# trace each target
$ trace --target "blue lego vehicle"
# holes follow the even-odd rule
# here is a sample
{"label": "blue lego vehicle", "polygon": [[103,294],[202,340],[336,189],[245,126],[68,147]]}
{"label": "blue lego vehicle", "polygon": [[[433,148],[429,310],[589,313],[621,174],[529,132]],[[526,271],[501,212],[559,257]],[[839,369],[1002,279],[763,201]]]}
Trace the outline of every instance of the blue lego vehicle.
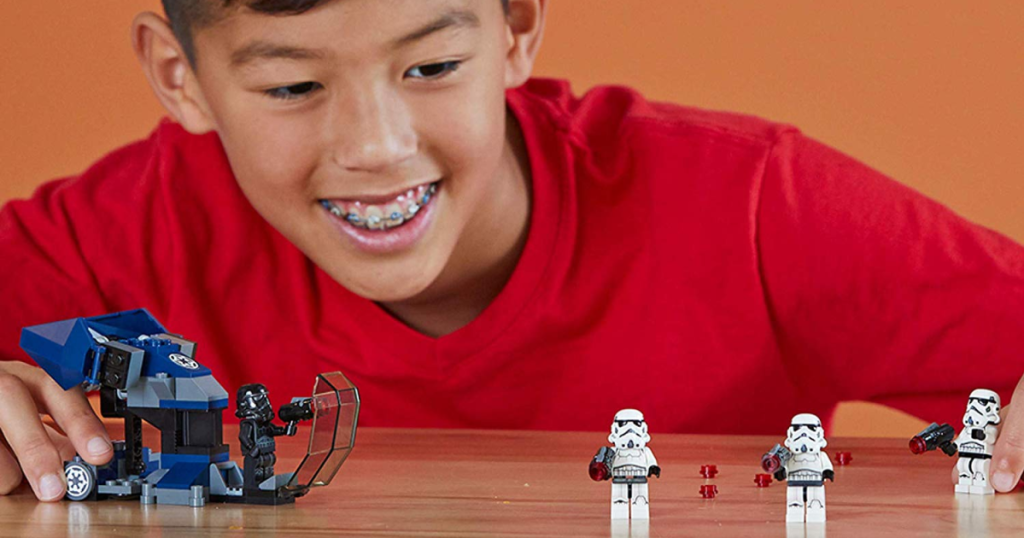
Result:
{"label": "blue lego vehicle", "polygon": [[[229,459],[229,447],[222,440],[222,413],[228,406],[228,395],[209,370],[195,360],[195,343],[170,333],[143,308],[106,315],[72,319],[23,328],[20,344],[24,351],[65,390],[78,386],[100,391],[101,415],[124,419],[125,440],[114,442],[114,458],[104,466],[92,466],[78,457],[65,463],[68,499],[75,501],[111,497],[138,497],[143,504],[155,503],[200,506],[212,501],[266,504],[288,503],[317,486],[328,485],[354,446],[360,401],[357,389],[339,371],[317,375],[312,397],[297,398],[281,408],[278,415],[289,423],[286,428],[269,423],[274,416],[264,390],[254,398],[251,390],[244,395],[262,403],[269,412],[242,421],[250,442],[243,441],[243,449],[259,446],[244,456],[248,471]],[[297,469],[293,473],[273,474],[273,435],[293,435],[299,420],[311,421],[309,450]],[[152,452],[142,444],[142,420],[161,431],[161,452]]]}

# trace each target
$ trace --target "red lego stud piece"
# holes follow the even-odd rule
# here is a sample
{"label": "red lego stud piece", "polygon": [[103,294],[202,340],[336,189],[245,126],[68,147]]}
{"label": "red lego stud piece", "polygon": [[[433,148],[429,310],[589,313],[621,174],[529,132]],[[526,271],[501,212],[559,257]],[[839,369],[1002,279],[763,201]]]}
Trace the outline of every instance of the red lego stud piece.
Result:
{"label": "red lego stud piece", "polygon": [[705,484],[700,486],[700,493],[703,498],[708,499],[712,499],[716,497],[718,493],[717,485],[711,484]]}
{"label": "red lego stud piece", "polygon": [[704,478],[711,479],[715,478],[718,472],[716,465],[712,464],[702,465],[700,469],[700,473]]}
{"label": "red lego stud piece", "polygon": [[846,451],[847,452],[837,452],[836,455],[838,465],[843,466],[850,464],[852,460],[852,456],[850,452]]}
{"label": "red lego stud piece", "polygon": [[757,487],[768,487],[772,482],[772,476],[769,474],[756,474],[754,481]]}

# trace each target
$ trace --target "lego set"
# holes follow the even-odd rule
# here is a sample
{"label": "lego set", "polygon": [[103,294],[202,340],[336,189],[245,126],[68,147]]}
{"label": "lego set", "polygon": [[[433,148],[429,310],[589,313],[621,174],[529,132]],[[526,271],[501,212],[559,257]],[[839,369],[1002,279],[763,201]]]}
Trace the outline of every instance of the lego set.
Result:
{"label": "lego set", "polygon": [[[313,487],[329,484],[354,445],[360,401],[357,389],[339,372],[318,374],[311,397],[296,398],[277,413],[286,426],[273,425],[274,413],[266,389],[260,384],[244,385],[237,394],[237,416],[242,419],[238,436],[244,457],[243,468],[229,459],[229,448],[222,438],[222,413],[228,405],[228,394],[208,369],[196,361],[196,344],[166,330],[147,310],[141,309],[99,316],[72,319],[23,328],[20,343],[23,350],[65,390],[78,386],[99,391],[102,416],[124,419],[125,440],[114,442],[114,455],[109,463],[96,467],[77,457],[65,463],[66,498],[75,501],[112,497],[138,497],[143,504],[170,504],[200,507],[209,502],[234,502],[264,504],[290,503]],[[310,439],[306,456],[294,472],[275,475],[275,436],[296,434],[299,421],[310,422]],[[160,452],[153,452],[143,444],[143,420],[161,432]]]}

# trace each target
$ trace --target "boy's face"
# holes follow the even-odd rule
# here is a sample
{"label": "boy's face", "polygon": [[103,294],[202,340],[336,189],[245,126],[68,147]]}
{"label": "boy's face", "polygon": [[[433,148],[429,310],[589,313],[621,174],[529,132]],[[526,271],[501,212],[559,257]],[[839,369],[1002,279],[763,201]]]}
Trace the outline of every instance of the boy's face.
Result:
{"label": "boy's face", "polygon": [[499,0],[337,0],[300,15],[268,15],[241,8],[195,34],[197,81],[239,184],[256,211],[337,281],[359,295],[378,301],[400,301],[417,297],[459,263],[458,245],[480,244],[480,234],[493,232],[508,184],[517,173],[506,139],[505,79],[510,35]]}

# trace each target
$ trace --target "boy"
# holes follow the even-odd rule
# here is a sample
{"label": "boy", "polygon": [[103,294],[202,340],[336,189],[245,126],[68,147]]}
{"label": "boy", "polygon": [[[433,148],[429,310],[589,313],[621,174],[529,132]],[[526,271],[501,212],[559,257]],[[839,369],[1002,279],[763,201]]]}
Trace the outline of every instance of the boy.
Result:
{"label": "boy", "polygon": [[[0,289],[8,309],[0,357],[18,360],[17,327],[145,305],[168,327],[202,344],[197,356],[229,389],[260,381],[276,394],[302,393],[317,371],[343,369],[365,396],[364,425],[600,429],[615,408],[638,406],[666,432],[773,433],[800,411],[828,414],[839,400],[870,399],[922,414],[956,414],[965,391],[991,385],[1007,393],[1024,368],[1024,248],[977,226],[788,127],[751,118],[652,103],[624,88],[602,88],[576,99],[563,82],[528,79],[543,29],[544,0],[166,0],[170,21],[144,13],[133,24],[133,42],[146,76],[170,116],[147,140],[115,152],[77,179],[43,186],[32,200],[10,203],[0,216]],[[109,439],[79,390],[63,393],[35,367],[0,362],[0,426],[11,450],[0,446],[0,492],[10,491],[25,476],[41,500],[56,500],[64,492],[59,462],[75,449],[94,464],[110,458]],[[1024,465],[1021,443],[1024,413],[1012,405],[993,465],[997,490],[1010,489]],[[44,429],[36,412],[50,413],[68,437]]]}

